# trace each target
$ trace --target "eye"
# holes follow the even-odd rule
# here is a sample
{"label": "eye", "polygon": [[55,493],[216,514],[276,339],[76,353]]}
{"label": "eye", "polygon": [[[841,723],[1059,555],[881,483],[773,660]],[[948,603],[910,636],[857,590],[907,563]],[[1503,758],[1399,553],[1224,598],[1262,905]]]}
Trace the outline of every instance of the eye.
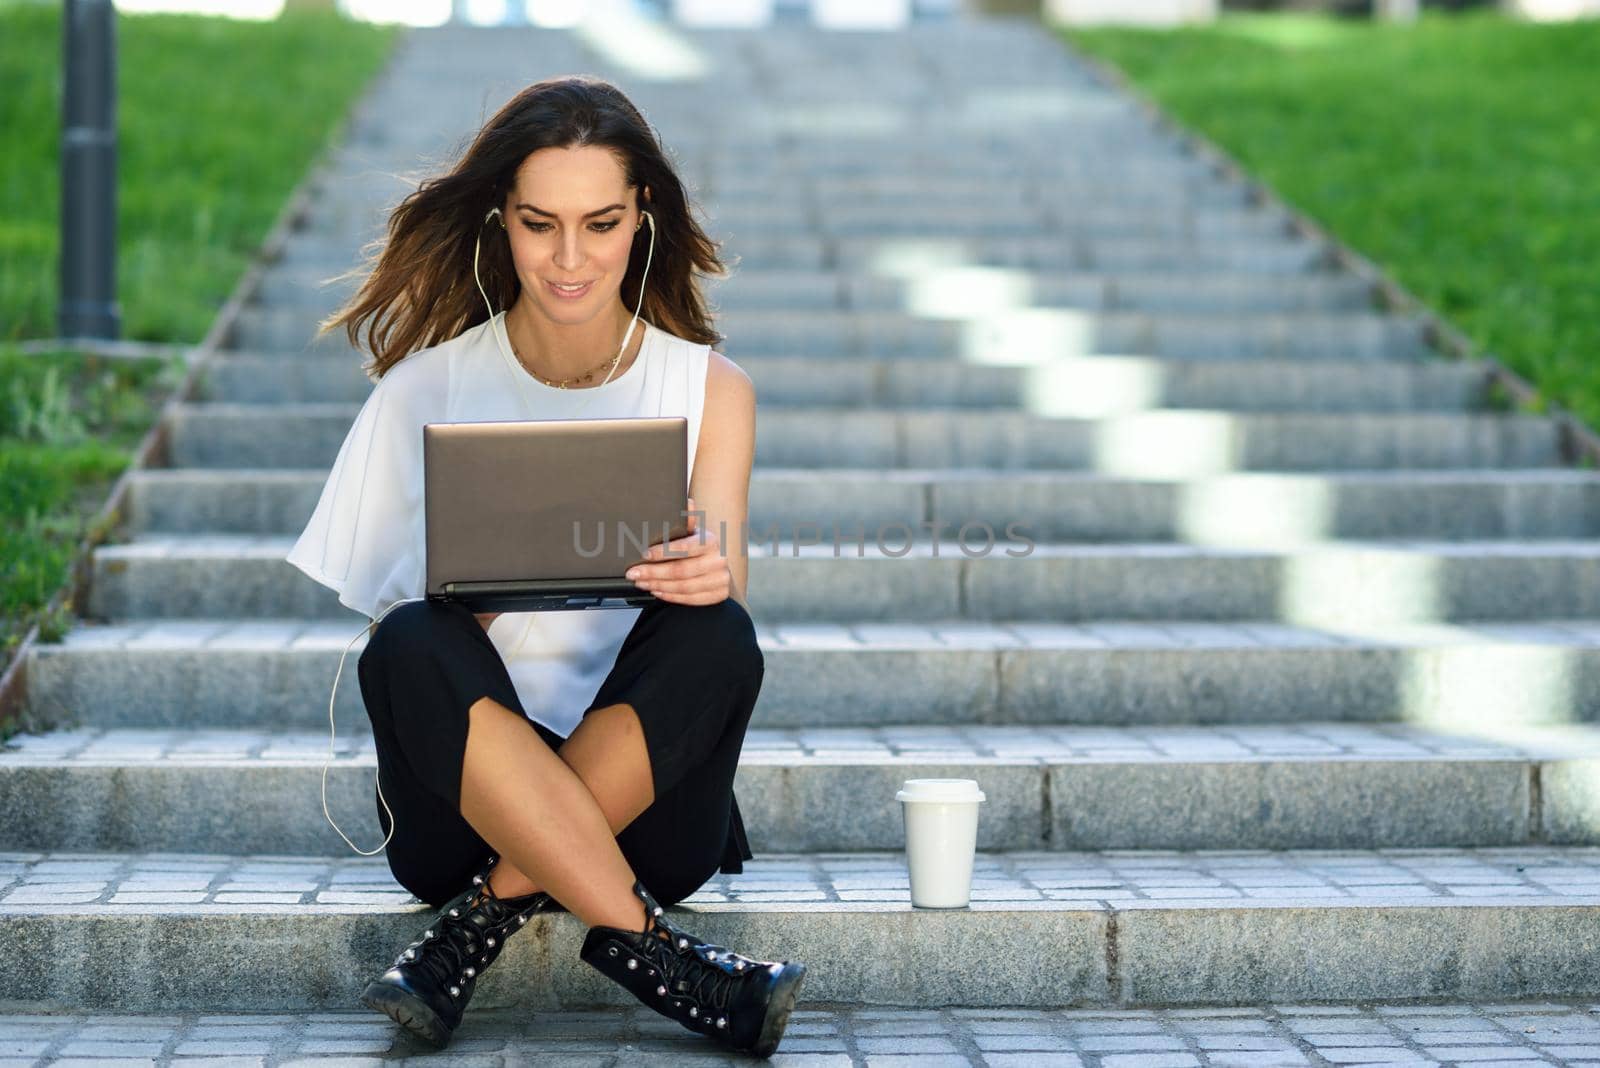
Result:
{"label": "eye", "polygon": [[[614,220],[607,222],[599,222],[591,224],[591,229],[599,233],[611,232],[618,224],[620,220]],[[551,228],[551,224],[531,222],[523,220],[524,227],[532,232],[541,233]]]}

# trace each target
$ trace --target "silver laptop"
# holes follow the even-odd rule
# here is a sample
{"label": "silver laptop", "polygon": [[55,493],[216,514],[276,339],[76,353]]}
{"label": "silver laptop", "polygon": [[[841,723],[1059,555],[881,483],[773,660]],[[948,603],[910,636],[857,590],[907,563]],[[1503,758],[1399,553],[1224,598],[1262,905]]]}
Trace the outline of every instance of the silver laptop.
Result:
{"label": "silver laptop", "polygon": [[631,418],[432,423],[423,425],[427,597],[461,602],[474,612],[527,611],[638,607],[657,599],[623,575],[650,545],[686,536],[686,417],[636,417]]}

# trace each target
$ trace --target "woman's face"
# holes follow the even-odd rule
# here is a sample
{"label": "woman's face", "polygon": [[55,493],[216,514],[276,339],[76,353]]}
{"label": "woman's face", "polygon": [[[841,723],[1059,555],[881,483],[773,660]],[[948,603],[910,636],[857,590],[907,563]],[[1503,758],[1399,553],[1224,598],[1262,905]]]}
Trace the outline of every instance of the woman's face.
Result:
{"label": "woman's face", "polygon": [[[642,217],[620,162],[610,149],[594,146],[540,149],[527,157],[517,171],[515,183],[503,207],[515,267],[525,295],[552,321],[570,324],[586,322],[620,302],[620,288],[629,260],[636,227]],[[577,282],[579,289],[559,289],[559,285]]]}

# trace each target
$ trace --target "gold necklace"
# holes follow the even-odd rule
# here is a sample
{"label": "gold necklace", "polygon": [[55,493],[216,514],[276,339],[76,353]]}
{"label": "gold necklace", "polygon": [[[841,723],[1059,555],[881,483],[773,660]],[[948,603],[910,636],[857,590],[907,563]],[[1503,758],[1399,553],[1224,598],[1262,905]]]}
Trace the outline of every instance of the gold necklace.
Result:
{"label": "gold necklace", "polygon": [[620,361],[622,354],[620,348],[618,354],[598,367],[582,375],[563,379],[559,382],[550,381],[528,367],[523,360],[508,328],[506,334],[511,345],[512,351],[519,364],[543,384],[556,388],[567,389],[568,383],[583,382],[588,382],[599,372],[609,367],[613,367]]}

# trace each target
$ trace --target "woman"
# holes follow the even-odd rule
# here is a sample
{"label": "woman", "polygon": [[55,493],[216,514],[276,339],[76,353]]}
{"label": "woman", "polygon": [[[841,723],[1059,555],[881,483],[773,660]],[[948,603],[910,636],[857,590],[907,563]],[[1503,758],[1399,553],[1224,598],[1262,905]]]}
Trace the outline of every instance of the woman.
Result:
{"label": "woman", "polygon": [[[424,181],[394,209],[378,260],[351,301],[321,325],[323,332],[343,324],[353,345],[364,322],[378,380],[340,450],[311,520],[286,559],[376,622],[358,665],[362,696],[375,733],[379,811],[390,867],[399,883],[441,912],[361,998],[436,1046],[447,1044],[483,971],[533,913],[567,910],[589,925],[580,957],[661,1013],[732,1048],[768,1057],[777,1047],[806,969],[801,963],[756,961],[700,940],[663,915],[718,870],[738,872],[750,852],[731,784],[765,667],[745,600],[747,499],[755,436],[755,393],[743,371],[716,351],[694,270],[723,273],[714,245],[691,217],[685,190],[643,117],[617,88],[596,78],[543,80],[518,94],[485,125],[450,173]],[[656,598],[644,608],[485,615],[424,599],[420,426],[427,422],[576,417],[684,416],[688,422],[690,535],[653,548],[628,574]]]}

